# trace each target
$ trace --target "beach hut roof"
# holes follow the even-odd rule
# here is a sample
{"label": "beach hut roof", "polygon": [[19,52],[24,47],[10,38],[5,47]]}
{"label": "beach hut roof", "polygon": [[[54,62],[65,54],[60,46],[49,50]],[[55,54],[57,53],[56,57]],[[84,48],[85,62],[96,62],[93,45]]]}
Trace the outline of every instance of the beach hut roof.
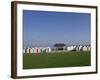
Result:
{"label": "beach hut roof", "polygon": [[56,47],[64,47],[66,45],[63,43],[57,43],[53,45]]}

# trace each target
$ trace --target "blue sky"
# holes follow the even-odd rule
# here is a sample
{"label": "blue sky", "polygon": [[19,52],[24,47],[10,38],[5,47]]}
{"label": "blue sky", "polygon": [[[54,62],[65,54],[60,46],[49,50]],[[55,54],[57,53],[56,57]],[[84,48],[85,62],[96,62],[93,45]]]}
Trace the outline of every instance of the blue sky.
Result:
{"label": "blue sky", "polygon": [[79,13],[63,12],[59,12],[43,11],[37,11],[27,10],[23,10],[23,41],[24,47],[37,46],[52,46],[56,43],[65,43],[67,45],[88,44],[90,44],[90,28],[91,24],[90,26],[91,15],[88,13]]}

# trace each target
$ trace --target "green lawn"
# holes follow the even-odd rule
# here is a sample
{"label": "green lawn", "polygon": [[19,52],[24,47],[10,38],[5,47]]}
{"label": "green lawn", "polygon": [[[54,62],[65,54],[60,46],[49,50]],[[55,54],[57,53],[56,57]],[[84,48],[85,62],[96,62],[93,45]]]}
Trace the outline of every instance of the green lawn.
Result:
{"label": "green lawn", "polygon": [[87,66],[91,65],[91,58],[90,51],[84,51],[78,52],[72,51],[74,52],[66,52],[52,53],[44,53],[36,54],[32,53],[34,54],[24,53],[23,56],[23,69],[27,69],[42,68],[46,68],[61,67],[68,67],[83,66]]}

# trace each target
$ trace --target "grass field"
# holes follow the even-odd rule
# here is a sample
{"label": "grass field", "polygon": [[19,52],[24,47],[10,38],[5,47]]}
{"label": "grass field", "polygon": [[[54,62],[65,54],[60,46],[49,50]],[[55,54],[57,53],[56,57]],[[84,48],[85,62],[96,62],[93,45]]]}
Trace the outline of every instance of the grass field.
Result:
{"label": "grass field", "polygon": [[66,52],[52,53],[44,53],[36,54],[32,53],[34,54],[24,53],[23,56],[23,69],[27,69],[42,68],[46,68],[61,67],[68,67],[83,66],[87,66],[91,65],[91,58],[90,51],[82,51],[78,52],[72,51],[74,52]]}

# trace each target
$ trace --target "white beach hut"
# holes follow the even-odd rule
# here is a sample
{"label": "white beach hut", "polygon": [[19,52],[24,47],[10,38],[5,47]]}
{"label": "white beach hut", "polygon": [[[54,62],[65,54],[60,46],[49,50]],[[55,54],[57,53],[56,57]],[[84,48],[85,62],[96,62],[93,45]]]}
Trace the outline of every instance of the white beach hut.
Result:
{"label": "white beach hut", "polygon": [[38,51],[38,53],[41,53],[41,48],[39,46]]}
{"label": "white beach hut", "polygon": [[34,53],[34,48],[31,48],[31,52]]}
{"label": "white beach hut", "polygon": [[27,53],[27,48],[25,48],[25,53]]}
{"label": "white beach hut", "polygon": [[42,48],[42,52],[45,53],[46,53],[46,48],[44,48],[46,47]]}
{"label": "white beach hut", "polygon": [[34,53],[35,52],[36,53],[40,53],[41,51],[42,50],[38,47],[35,47]]}
{"label": "white beach hut", "polygon": [[72,45],[71,47],[71,51],[75,49],[75,46]]}
{"label": "white beach hut", "polygon": [[79,51],[83,50],[82,49],[82,46],[80,44],[78,47]]}
{"label": "white beach hut", "polygon": [[87,46],[87,50],[90,51],[91,49],[91,47],[89,46]]}
{"label": "white beach hut", "polygon": [[76,51],[79,51],[79,46],[76,46]]}
{"label": "white beach hut", "polygon": [[29,48],[29,53],[31,53],[31,48]]}
{"label": "white beach hut", "polygon": [[25,47],[23,50],[23,53],[25,53]]}
{"label": "white beach hut", "polygon": [[37,47],[34,48],[34,53],[38,52],[36,51]]}
{"label": "white beach hut", "polygon": [[87,51],[88,50],[87,46],[83,46],[83,51]]}
{"label": "white beach hut", "polygon": [[29,53],[30,52],[30,48],[26,48],[26,53]]}
{"label": "white beach hut", "polygon": [[71,51],[72,47],[70,46],[68,46],[67,49],[67,51]]}
{"label": "white beach hut", "polygon": [[30,51],[30,53],[34,53],[34,48],[31,48]]}
{"label": "white beach hut", "polygon": [[34,53],[37,53],[37,47],[34,48]]}
{"label": "white beach hut", "polygon": [[51,52],[51,48],[49,47],[44,48],[46,49],[46,52],[50,53]]}

